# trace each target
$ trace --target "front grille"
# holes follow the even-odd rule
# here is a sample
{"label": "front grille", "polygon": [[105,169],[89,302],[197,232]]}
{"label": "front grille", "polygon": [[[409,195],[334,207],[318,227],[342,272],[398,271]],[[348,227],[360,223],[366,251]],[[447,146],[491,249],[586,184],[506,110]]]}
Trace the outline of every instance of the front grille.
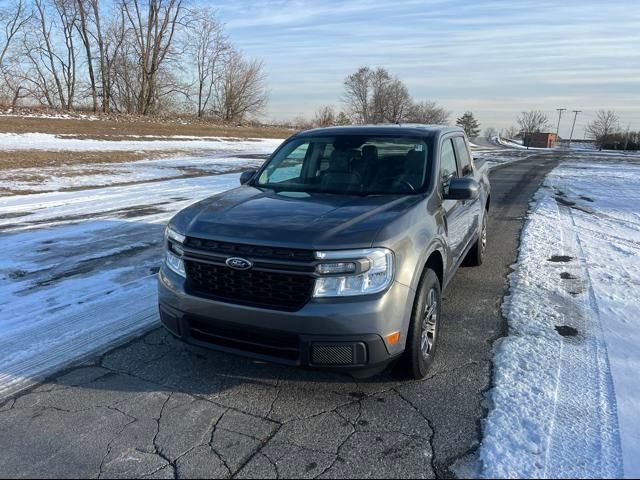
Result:
{"label": "front grille", "polygon": [[[184,251],[183,257],[187,274],[187,288],[191,294],[226,302],[279,310],[294,311],[303,307],[311,298],[313,291],[315,266],[316,262],[313,251],[305,250],[243,244],[191,237],[187,237],[181,247]],[[253,262],[253,267],[249,270],[236,270],[229,267],[225,263],[228,258],[238,256]]]}
{"label": "front grille", "polygon": [[270,271],[262,271],[254,269],[244,271],[234,270],[224,265],[217,265],[189,260],[185,260],[189,288],[194,294],[232,303],[244,304],[259,307],[288,310],[297,310],[301,308],[310,300],[313,291],[314,281],[312,276],[290,273],[278,273]]}
{"label": "front grille", "polygon": [[220,320],[210,320],[203,321],[196,317],[187,317],[190,330],[190,335],[194,340],[219,346],[282,359],[294,363],[298,362],[300,355],[300,344],[297,335],[283,332],[231,324]]}

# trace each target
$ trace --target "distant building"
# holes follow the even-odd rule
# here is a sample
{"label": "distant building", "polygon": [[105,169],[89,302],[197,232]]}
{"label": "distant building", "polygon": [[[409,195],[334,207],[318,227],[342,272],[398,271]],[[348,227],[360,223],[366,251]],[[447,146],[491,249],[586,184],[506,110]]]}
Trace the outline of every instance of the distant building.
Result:
{"label": "distant building", "polygon": [[555,148],[557,140],[557,135],[554,133],[539,133],[533,133],[526,135],[523,142],[524,146],[538,148]]}

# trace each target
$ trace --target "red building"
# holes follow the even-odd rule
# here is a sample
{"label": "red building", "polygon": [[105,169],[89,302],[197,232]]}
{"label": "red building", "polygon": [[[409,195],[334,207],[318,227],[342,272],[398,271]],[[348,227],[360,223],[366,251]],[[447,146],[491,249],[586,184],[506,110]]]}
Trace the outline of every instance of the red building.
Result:
{"label": "red building", "polygon": [[557,135],[553,133],[543,133],[539,132],[537,133],[532,133],[525,136],[524,143],[525,146],[537,148],[555,148],[557,140]]}

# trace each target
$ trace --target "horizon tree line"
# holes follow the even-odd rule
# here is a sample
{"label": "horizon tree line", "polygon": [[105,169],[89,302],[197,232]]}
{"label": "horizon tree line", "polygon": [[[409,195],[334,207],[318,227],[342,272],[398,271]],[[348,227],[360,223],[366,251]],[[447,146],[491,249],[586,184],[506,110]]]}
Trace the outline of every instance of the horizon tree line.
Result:
{"label": "horizon tree line", "polygon": [[198,117],[211,116],[224,121],[241,121],[260,114],[267,105],[266,73],[262,61],[248,59],[234,46],[212,9],[182,0],[18,0],[0,4],[0,102],[14,108],[21,104],[68,110],[83,107],[95,112],[149,115],[166,112],[195,113]]}

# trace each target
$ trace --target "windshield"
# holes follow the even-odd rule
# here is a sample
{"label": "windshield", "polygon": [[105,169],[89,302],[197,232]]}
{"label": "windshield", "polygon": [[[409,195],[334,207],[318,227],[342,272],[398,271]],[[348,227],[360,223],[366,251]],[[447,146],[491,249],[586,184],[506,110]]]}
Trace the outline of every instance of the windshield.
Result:
{"label": "windshield", "polygon": [[387,137],[339,135],[331,137],[306,137],[293,140],[285,145],[269,162],[258,178],[257,186],[278,190],[351,194],[408,194],[420,191],[427,181],[428,146],[423,139],[400,137]]}

